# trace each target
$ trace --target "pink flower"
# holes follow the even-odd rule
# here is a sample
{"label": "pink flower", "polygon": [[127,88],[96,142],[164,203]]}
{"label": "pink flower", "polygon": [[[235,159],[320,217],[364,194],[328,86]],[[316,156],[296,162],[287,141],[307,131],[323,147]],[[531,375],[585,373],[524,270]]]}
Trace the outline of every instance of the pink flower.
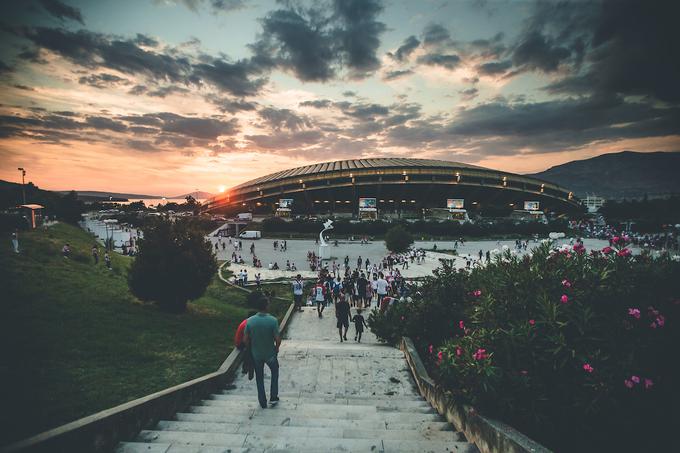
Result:
{"label": "pink flower", "polygon": [[457,347],[456,350],[456,356],[460,357],[462,354],[462,349],[459,347]]}
{"label": "pink flower", "polygon": [[473,291],[472,294],[474,297],[480,297],[482,293],[480,289]]}
{"label": "pink flower", "polygon": [[564,304],[568,303],[569,301],[569,299],[567,295],[565,294],[563,294],[560,299],[561,303]]}
{"label": "pink flower", "polygon": [[573,246],[574,253],[575,252],[581,254],[585,253],[586,250],[584,245],[582,243],[578,243]]}
{"label": "pink flower", "polygon": [[569,288],[572,286],[571,282],[567,279],[565,279],[561,282],[564,287]]}
{"label": "pink flower", "polygon": [[583,366],[584,371],[589,372],[587,373],[591,373],[595,370],[594,369],[590,364],[586,363]]}
{"label": "pink flower", "polygon": [[639,384],[640,382],[640,378],[638,376],[632,375],[634,376],[631,376],[630,380],[636,384]]}
{"label": "pink flower", "polygon": [[486,354],[486,350],[481,348],[480,348],[473,354],[473,358],[476,360],[482,360],[488,358],[488,354]]}
{"label": "pink flower", "polygon": [[525,376],[528,375],[528,371],[526,370],[521,370],[520,373]]}
{"label": "pink flower", "polygon": [[613,237],[612,238],[612,243],[616,244],[620,241],[620,237],[616,236],[615,236]]}
{"label": "pink flower", "polygon": [[438,364],[442,362],[443,358],[443,352],[441,351],[439,351],[437,355],[438,359]]}
{"label": "pink flower", "polygon": [[622,257],[626,257],[631,256],[631,253],[629,249],[627,248],[625,248],[616,253],[618,256]]}
{"label": "pink flower", "polygon": [[405,317],[403,316],[401,316],[401,321],[404,321]]}
{"label": "pink flower", "polygon": [[657,319],[656,317],[656,322],[659,327],[663,327],[665,323],[665,317],[662,315],[658,315]]}
{"label": "pink flower", "polygon": [[628,310],[628,314],[633,317],[637,319],[640,319],[640,310],[636,308],[629,308]]}
{"label": "pink flower", "polygon": [[653,381],[650,379],[649,378],[645,378],[644,381],[644,385],[645,389],[648,389],[652,387],[653,385]]}
{"label": "pink flower", "polygon": [[459,324],[459,328],[464,330],[465,328],[464,321],[460,320],[458,326]]}
{"label": "pink flower", "polygon": [[625,381],[624,379],[624,384],[628,389],[633,388],[634,385],[633,382],[627,379]]}
{"label": "pink flower", "polygon": [[433,352],[433,346],[431,343],[428,348],[429,355],[430,354],[434,353]]}
{"label": "pink flower", "polygon": [[602,249],[602,253],[606,254],[606,255],[610,254],[615,250],[612,247],[608,246],[607,246]]}
{"label": "pink flower", "polygon": [[657,328],[657,324],[656,322],[652,322],[650,325],[650,328],[656,329]]}
{"label": "pink flower", "polygon": [[531,319],[528,321],[531,326],[534,326],[535,324],[535,320],[533,319]]}

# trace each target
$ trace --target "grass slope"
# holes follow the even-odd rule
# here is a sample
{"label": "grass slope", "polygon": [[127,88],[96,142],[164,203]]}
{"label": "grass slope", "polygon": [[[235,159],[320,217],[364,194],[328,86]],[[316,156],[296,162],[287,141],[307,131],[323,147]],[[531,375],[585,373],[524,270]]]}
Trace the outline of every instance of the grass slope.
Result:
{"label": "grass slope", "polygon": [[[125,276],[132,259],[112,253],[113,271],[107,271],[102,258],[96,267],[89,252],[94,241],[88,233],[67,224],[57,224],[49,229],[22,234],[20,238],[22,253],[16,256],[11,250],[9,235],[4,235],[0,252],[0,374],[3,378],[0,393],[3,409],[0,415],[0,445],[16,440],[188,380],[216,370],[231,350],[235,328],[249,311],[245,306],[245,294],[224,284],[216,277],[202,298],[190,303],[186,314],[178,315],[164,313],[151,304],[144,304],[130,294]],[[271,311],[281,319],[288,304],[276,300]],[[65,242],[70,243],[73,253],[71,259],[64,259],[59,252]]]}

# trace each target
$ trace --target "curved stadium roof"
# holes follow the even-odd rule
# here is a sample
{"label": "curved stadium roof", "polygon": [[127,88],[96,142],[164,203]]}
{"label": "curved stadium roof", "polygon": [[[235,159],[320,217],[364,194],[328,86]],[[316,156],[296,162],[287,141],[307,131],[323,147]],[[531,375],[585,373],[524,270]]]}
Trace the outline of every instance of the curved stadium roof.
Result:
{"label": "curved stadium roof", "polygon": [[294,168],[266,175],[243,183],[232,188],[237,189],[254,185],[266,183],[293,177],[332,172],[359,169],[374,169],[396,167],[411,167],[415,168],[419,167],[432,168],[464,168],[491,171],[494,171],[487,168],[457,162],[427,159],[405,158],[372,158],[368,159],[357,159],[326,162],[299,167]]}

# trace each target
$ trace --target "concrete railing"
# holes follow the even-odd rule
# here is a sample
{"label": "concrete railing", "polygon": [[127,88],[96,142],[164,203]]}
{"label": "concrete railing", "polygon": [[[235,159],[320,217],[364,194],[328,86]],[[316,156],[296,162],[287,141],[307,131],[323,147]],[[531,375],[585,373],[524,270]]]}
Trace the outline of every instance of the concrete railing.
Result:
{"label": "concrete railing", "polygon": [[422,396],[459,431],[465,434],[468,441],[474,443],[479,449],[481,453],[550,453],[551,451],[526,436],[508,425],[499,421],[487,418],[477,413],[472,407],[455,402],[450,393],[446,391],[433,381],[429,375],[411,339],[407,337],[403,337],[400,345]]}
{"label": "concrete railing", "polygon": [[[226,383],[233,379],[242,361],[243,352],[235,347],[217,371],[192,380],[97,413],[58,427],[4,447],[0,447],[1,453],[18,452],[110,452],[121,441],[133,439],[142,429],[151,428],[160,420],[172,418],[175,413],[186,410],[190,406],[224,387]],[[288,308],[280,325],[281,335],[286,331],[293,313],[293,303]]]}

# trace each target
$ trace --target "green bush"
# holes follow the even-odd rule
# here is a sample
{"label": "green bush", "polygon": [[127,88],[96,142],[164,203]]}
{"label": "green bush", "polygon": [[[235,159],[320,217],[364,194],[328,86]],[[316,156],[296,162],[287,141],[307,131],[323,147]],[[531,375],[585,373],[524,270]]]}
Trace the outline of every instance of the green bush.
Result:
{"label": "green bush", "polygon": [[385,244],[387,249],[395,253],[402,253],[407,251],[414,242],[412,235],[401,225],[396,225],[388,230],[385,236]]}
{"label": "green bush", "polygon": [[468,272],[443,268],[438,276],[425,282],[411,303],[401,303],[383,315],[374,312],[369,321],[379,338],[395,343],[401,335],[408,335],[415,341],[434,377],[460,400],[474,405],[486,414],[503,419],[521,431],[559,451],[667,451],[673,434],[672,423],[674,384],[677,380],[678,312],[680,308],[680,264],[668,258],[653,259],[648,256],[630,257],[621,243],[617,248],[587,253],[583,248],[555,250],[546,245],[535,251],[532,256],[518,257],[508,251],[497,257],[487,266]]}
{"label": "green bush", "polygon": [[192,228],[189,222],[180,220],[174,222],[159,220],[145,229],[144,239],[139,240],[139,251],[129,271],[128,282],[132,293],[143,300],[157,301],[163,309],[173,312],[185,312],[187,301],[202,296],[217,270],[217,265],[210,243],[205,240],[202,233]]}

